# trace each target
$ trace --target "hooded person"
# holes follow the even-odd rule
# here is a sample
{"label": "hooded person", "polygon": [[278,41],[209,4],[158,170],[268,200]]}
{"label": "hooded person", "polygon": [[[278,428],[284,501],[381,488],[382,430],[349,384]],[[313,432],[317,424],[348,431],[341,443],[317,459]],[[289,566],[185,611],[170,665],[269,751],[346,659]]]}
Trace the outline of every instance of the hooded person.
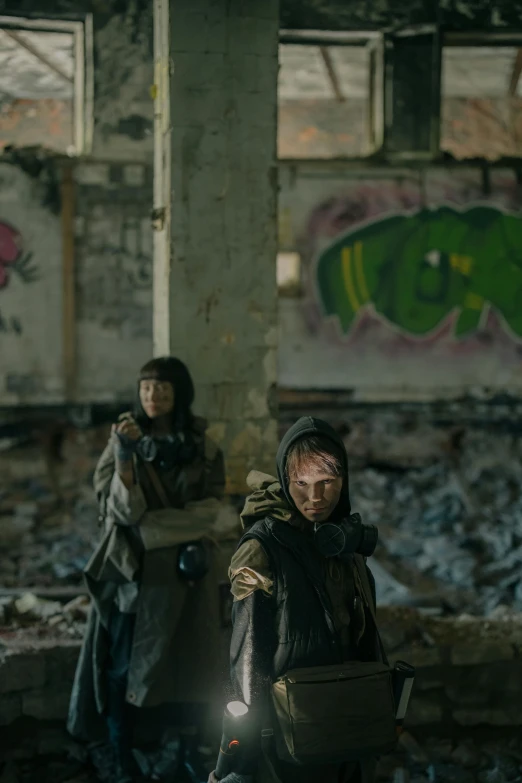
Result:
{"label": "hooded person", "polygon": [[[115,781],[132,781],[137,775],[136,759],[140,759],[141,772],[157,779],[173,779],[179,762],[179,737],[172,727],[182,722],[189,705],[206,702],[211,677],[219,677],[219,655],[205,655],[209,647],[219,648],[219,602],[211,536],[223,495],[225,479],[223,454],[206,434],[206,422],[191,413],[195,390],[186,365],[172,356],[150,360],[139,372],[135,411],[121,415],[94,472],[94,487],[100,507],[101,539],[84,572],[93,605],[75,676],[69,710],[68,729],[72,735],[96,748],[95,759],[109,739]],[[196,739],[184,755],[191,781],[204,779],[189,756]],[[146,754],[135,745],[141,726]]]}
{"label": "hooded person", "polygon": [[[373,553],[378,535],[374,527],[362,525],[358,516],[351,514],[347,454],[341,439],[329,424],[313,417],[302,417],[283,437],[277,453],[277,478],[253,471],[246,481],[252,490],[240,515],[245,532],[232,559],[229,571],[233,601],[233,626],[230,655],[231,698],[247,704],[252,735],[246,761],[220,779],[225,783],[344,783],[351,779],[366,780],[371,778],[373,761],[297,766],[278,757],[273,748],[262,746],[261,734],[270,713],[270,694],[273,682],[290,670],[342,664],[346,661],[382,661],[381,648],[367,600],[375,603],[375,584],[364,557]],[[210,774],[209,783],[219,780],[217,770]]]}

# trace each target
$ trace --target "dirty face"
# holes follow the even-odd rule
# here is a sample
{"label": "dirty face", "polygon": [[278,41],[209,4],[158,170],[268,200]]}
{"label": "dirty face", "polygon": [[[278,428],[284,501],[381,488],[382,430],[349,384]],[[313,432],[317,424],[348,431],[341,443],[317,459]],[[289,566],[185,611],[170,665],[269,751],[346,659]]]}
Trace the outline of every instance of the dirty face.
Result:
{"label": "dirty face", "polygon": [[290,494],[300,514],[309,521],[315,523],[326,521],[330,516],[338,504],[341,493],[343,481],[342,476],[337,476],[324,470],[324,468],[312,465],[297,470],[290,475],[289,490]]}
{"label": "dirty face", "polygon": [[141,404],[146,414],[151,419],[155,419],[167,415],[173,411],[175,399],[175,393],[173,385],[167,381],[162,381],[151,379],[140,380],[139,392],[139,396]]}

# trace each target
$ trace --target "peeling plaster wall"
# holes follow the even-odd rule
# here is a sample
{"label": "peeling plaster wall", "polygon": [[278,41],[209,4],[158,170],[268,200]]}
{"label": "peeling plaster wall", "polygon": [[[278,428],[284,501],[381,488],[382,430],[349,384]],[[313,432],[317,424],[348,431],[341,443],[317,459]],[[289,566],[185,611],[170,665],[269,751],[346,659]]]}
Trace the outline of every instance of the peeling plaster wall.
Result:
{"label": "peeling plaster wall", "polygon": [[[272,2],[247,7],[233,2],[228,16],[219,3],[213,6],[204,1],[178,8],[175,32],[178,77],[190,76],[183,90],[174,84],[174,259],[172,279],[172,350],[182,353],[194,368],[199,389],[197,407],[212,419],[215,436],[228,446],[232,466],[260,465],[258,454],[273,451],[273,423],[269,391],[276,380],[276,314],[273,266],[275,251],[272,222],[275,211],[275,163],[273,125],[275,112],[276,26],[333,29],[367,28],[439,21],[454,29],[493,29],[520,25],[522,2],[491,3],[486,0],[432,3],[417,0],[343,3],[338,0],[282,0],[280,15]],[[149,90],[153,79],[152,4],[149,0],[0,0],[0,13],[72,17],[93,12],[95,68],[94,162],[82,162],[77,208],[78,399],[87,401],[124,398],[132,387],[135,369],[151,352],[150,234],[147,228],[151,197],[150,172],[132,184],[132,164],[153,161],[153,108]],[[0,289],[0,399],[3,404],[62,400],[61,315],[61,229],[59,217],[40,206],[37,183],[18,171],[14,197],[9,186],[0,195],[5,215],[11,215],[43,276],[36,282],[9,272],[10,284]],[[19,309],[33,333],[34,339],[20,336]],[[282,356],[283,379],[295,379],[293,365]],[[306,331],[298,336],[293,362],[310,337]],[[102,162],[122,164],[119,172]],[[293,309],[292,324],[302,326]],[[224,78],[230,89],[223,93]]]}
{"label": "peeling plaster wall", "polygon": [[152,231],[150,219],[152,192],[152,167],[139,164],[121,164],[85,163],[76,167],[75,178],[77,184],[75,234],[76,243],[77,357],[76,399],[81,402],[129,400],[134,397],[136,372],[152,355]]}
{"label": "peeling plaster wall", "polygon": [[172,173],[175,198],[172,208],[172,259],[170,297],[171,351],[187,360],[193,372],[197,391],[196,409],[209,418],[213,436],[226,450],[229,490],[241,492],[249,468],[272,470],[277,440],[275,412],[270,405],[270,390],[276,382],[276,318],[277,302],[275,281],[277,164],[276,159],[277,58],[279,21],[277,0],[258,0],[248,3],[200,2],[196,13],[185,13],[172,6],[172,45],[176,65],[172,87]]}
{"label": "peeling plaster wall", "polygon": [[63,393],[62,352],[62,247],[60,217],[51,212],[45,203],[46,191],[44,186],[14,165],[0,164],[0,404],[26,403],[36,399],[42,403],[60,402]]}
{"label": "peeling plaster wall", "polygon": [[[513,169],[491,169],[486,180],[480,167],[463,167],[383,168],[330,163],[303,163],[281,164],[279,208],[281,250],[299,251],[302,259],[302,297],[280,299],[279,385],[286,388],[342,390],[351,392],[354,400],[375,401],[428,400],[460,397],[464,394],[522,393],[522,336],[516,303],[522,286],[519,257],[522,240],[522,195],[517,174]],[[337,299],[334,310],[328,310],[317,272],[329,246],[354,248],[352,233],[373,225],[360,242],[360,257],[329,256],[329,270],[344,269],[336,284]],[[392,216],[414,216],[404,237],[380,222]],[[448,253],[428,275],[431,281],[426,289],[426,255],[444,248],[448,236]],[[422,209],[435,210],[447,206],[452,216],[446,220],[418,217]],[[489,208],[476,222],[465,223],[466,210],[478,206]]]}
{"label": "peeling plaster wall", "polygon": [[[153,112],[150,89],[153,79],[152,4],[144,0],[96,2],[64,0],[33,2],[0,2],[0,12],[20,16],[25,14],[77,18],[86,13],[93,13],[95,70],[94,139],[92,159],[80,161],[76,168],[75,219],[76,340],[77,366],[75,398],[79,402],[126,400],[133,396],[136,369],[152,355],[152,231],[150,221],[152,198]],[[63,401],[62,326],[62,228],[59,214],[54,216],[37,195],[40,184],[14,167],[5,167],[16,173],[16,181],[6,187],[0,179],[0,222],[11,215],[39,271],[39,282],[24,283],[16,269],[9,272],[9,287],[0,288],[0,404],[38,404]],[[34,137],[27,134],[17,115],[17,146],[36,142]],[[2,245],[0,240],[0,270],[2,266]],[[43,134],[39,139],[44,145],[47,137]],[[34,134],[34,122],[29,131]]]}
{"label": "peeling plaster wall", "polygon": [[[75,235],[75,342],[76,354],[75,401],[88,403],[128,401],[134,396],[136,370],[152,356],[152,230],[150,220],[152,167],[139,164],[109,164],[85,162],[74,169],[76,216],[72,229]],[[0,164],[0,405],[63,403],[64,397],[62,294],[63,289],[62,224],[59,205],[49,202],[50,186],[42,177],[31,177],[16,165]],[[59,188],[60,168],[50,166],[49,175]]]}

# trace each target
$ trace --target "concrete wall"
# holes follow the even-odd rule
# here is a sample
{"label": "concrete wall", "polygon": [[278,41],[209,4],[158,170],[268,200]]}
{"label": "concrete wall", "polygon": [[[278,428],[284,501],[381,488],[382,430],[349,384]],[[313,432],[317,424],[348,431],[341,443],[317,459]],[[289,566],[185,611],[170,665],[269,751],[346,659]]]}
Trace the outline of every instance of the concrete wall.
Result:
{"label": "concrete wall", "polygon": [[[152,167],[140,164],[112,164],[85,162],[75,168],[75,240],[74,268],[76,317],[75,322],[76,377],[74,400],[80,402],[129,400],[134,392],[136,371],[152,354],[152,230],[150,220],[152,184]],[[60,167],[50,164],[47,176],[51,181],[25,173],[18,165],[0,166],[0,405],[61,403],[65,399],[63,353],[64,344],[62,222],[60,210]]]}
{"label": "concrete wall", "polygon": [[[522,237],[520,186],[513,170],[491,170],[485,181],[480,168],[380,169],[306,163],[282,166],[280,172],[280,244],[283,249],[300,251],[303,265],[302,298],[280,300],[279,384],[289,388],[350,389],[357,400],[425,399],[456,396],[480,390],[520,393],[522,386],[520,299],[522,288],[520,248]],[[443,204],[451,208],[447,213],[422,217],[419,213],[424,207],[434,210]],[[490,207],[485,213],[466,212],[476,204]],[[394,215],[401,218],[395,226],[382,221]]]}
{"label": "concrete wall", "polygon": [[[152,238],[150,216],[152,201],[153,105],[150,90],[153,80],[152,31],[152,4],[143,0],[99,3],[18,0],[2,3],[2,13],[20,16],[25,14],[71,18],[93,13],[95,69],[95,86],[93,160],[83,161],[77,170],[76,207],[76,343],[77,359],[76,398],[79,402],[127,398],[133,389],[136,368],[152,354]],[[58,403],[64,400],[62,301],[62,229],[59,211],[54,215],[46,201],[49,185],[39,173],[39,162],[26,155],[34,176],[28,176],[14,166],[2,166],[0,185],[0,221],[8,221],[20,233],[23,246],[15,263],[1,259],[10,250],[0,248],[0,269],[8,269],[0,282],[0,405]],[[32,265],[38,269],[38,281],[29,283],[30,275],[21,276],[21,261],[32,252]],[[34,142],[34,138],[24,134],[24,124],[17,126],[17,147]],[[60,195],[52,193],[55,206]],[[59,176],[53,184],[59,189]]]}
{"label": "concrete wall", "polygon": [[[274,114],[274,78],[277,52],[264,49],[278,18],[271,5],[262,16],[242,16],[239,3],[234,24],[200,5],[182,14],[175,32],[178,76],[194,73],[184,91],[174,90],[174,221],[173,310],[198,326],[194,332],[172,318],[172,351],[182,353],[192,366],[197,355],[198,406],[217,421],[221,437],[238,410],[235,392],[248,386],[246,410],[257,442],[262,447],[268,408],[266,390],[276,378],[272,271],[266,260],[274,253],[270,228],[274,204],[275,173],[273,143],[266,143]],[[463,206],[481,200],[515,211],[519,209],[518,185],[513,171],[495,172],[485,196],[479,170],[379,171],[331,165],[312,166],[305,163],[281,166],[281,248],[299,248],[305,266],[304,299],[280,301],[281,333],[278,380],[284,386],[352,389],[359,399],[451,396],[479,388],[520,390],[518,327],[506,320],[502,305],[485,308],[478,328],[458,339],[452,326],[457,308],[428,335],[415,336],[365,306],[349,330],[341,332],[333,314],[326,320],[313,275],[319,251],[342,233],[385,214],[445,202]],[[142,175],[128,163],[151,163],[153,146],[153,109],[149,91],[152,80],[152,5],[144,0],[100,3],[44,0],[19,0],[2,4],[2,13],[94,14],[95,82],[94,162],[82,164],[77,193],[77,399],[89,401],[127,397],[137,367],[151,352],[150,236],[147,226],[151,201],[150,172]],[[31,252],[41,278],[20,275],[21,266],[8,270],[0,292],[0,404],[59,402],[63,396],[61,305],[61,229],[59,217],[45,205],[40,181],[3,166],[17,182],[0,194],[1,219],[12,223],[22,237],[23,255]],[[282,26],[372,28],[395,22],[431,21],[432,5],[418,13],[415,2],[369,9],[366,3],[295,3],[285,0],[280,11]],[[519,3],[497,7],[479,1],[440,9],[447,26],[486,29],[513,23],[518,17]],[[223,54],[226,38],[237,36],[237,46],[226,59]],[[225,78],[231,86],[229,95],[208,86]],[[500,259],[501,284],[509,291],[511,277]],[[243,338],[245,324],[257,324],[256,337]],[[219,373],[223,380],[218,390],[209,379]],[[222,162],[219,175],[213,168],[216,158]],[[242,310],[230,306],[242,301]]]}
{"label": "concrete wall", "polygon": [[[519,289],[517,259],[520,245],[517,230],[509,239],[491,227],[491,248],[482,253],[477,246],[480,226],[472,228],[459,245],[460,256],[476,255],[473,273],[452,266],[452,279],[468,286],[451,292],[434,315],[432,305],[417,301],[407,286],[408,268],[400,266],[406,247],[394,245],[397,264],[385,283],[396,296],[385,304],[369,300],[354,314],[346,303],[328,314],[318,283],[318,261],[323,251],[370,221],[379,221],[391,214],[405,215],[442,204],[466,208],[480,203],[498,208],[499,228],[506,213],[520,214],[520,191],[514,171],[493,169],[486,183],[479,168],[432,168],[424,171],[362,168],[357,171],[343,164],[280,164],[280,249],[300,251],[303,263],[303,297],[279,300],[280,330],[278,382],[285,388],[351,389],[356,399],[430,399],[480,390],[521,392],[519,307],[509,297]],[[266,394],[254,391],[258,382],[274,383],[274,308],[263,295],[264,285],[273,286],[273,270],[264,266],[264,230],[270,221],[268,200],[257,211],[247,203],[206,221],[196,232],[193,220],[199,208],[195,187],[203,173],[199,170],[176,216],[175,262],[172,280],[174,304],[172,350],[183,355],[195,370],[198,386],[198,409],[212,417],[217,409],[218,435],[235,412],[233,390],[251,394],[247,409],[261,426],[267,409]],[[76,199],[77,401],[89,402],[127,399],[132,392],[136,370],[152,353],[152,232],[150,224],[152,173],[150,165],[83,163],[76,169]],[[63,399],[62,335],[62,229],[60,216],[53,212],[50,185],[12,165],[1,166],[0,222],[8,223],[0,250],[0,404],[59,402]],[[223,259],[224,226],[233,233],[240,271],[231,272]],[[244,323],[257,323],[260,345],[248,344],[241,333]],[[181,326],[177,316],[189,301],[191,330]],[[415,318],[391,310],[393,302],[418,310]],[[181,167],[176,191],[182,193],[188,169]],[[186,298],[184,285],[197,292],[197,300]],[[349,316],[344,328],[339,318],[344,306]],[[208,379],[223,377],[221,391]],[[467,293],[480,294],[483,300],[465,298]],[[432,248],[423,247],[419,265]],[[188,268],[180,252],[193,259]],[[237,362],[240,350],[246,364]]]}
{"label": "concrete wall", "polygon": [[0,163],[0,403],[9,404],[37,399],[43,403],[60,401],[63,393],[62,348],[62,246],[60,218],[46,203],[48,192],[46,185],[25,173],[17,166]]}
{"label": "concrete wall", "polygon": [[270,409],[270,390],[276,382],[276,195],[277,187],[276,126],[279,16],[277,0],[249,2],[202,2],[190,13],[171,6],[172,55],[176,65],[172,78],[171,103],[172,129],[172,256],[170,275],[170,320],[171,352],[187,361],[193,373],[197,391],[196,406],[212,423],[212,432],[227,454],[228,487],[232,492],[243,488],[248,468],[272,469],[277,437],[274,411]]}
{"label": "concrete wall", "polygon": [[140,164],[124,164],[84,163],[77,167],[75,177],[77,183],[76,204],[77,217],[75,226],[76,240],[77,352],[76,400],[80,402],[127,400],[134,395],[136,372],[152,355],[152,231],[150,217],[152,198],[152,167]]}
{"label": "concrete wall", "polygon": [[[459,727],[502,728],[506,733],[522,726],[522,670],[519,663],[522,646],[520,623],[509,617],[491,620],[485,631],[483,618],[436,618],[429,620],[406,608],[382,607],[379,612],[380,630],[392,665],[398,660],[407,661],[416,667],[416,680],[405,727],[413,731],[426,727],[445,736],[454,735]],[[39,720],[43,728],[48,721],[65,720],[80,642],[42,633],[42,639],[13,631],[0,655],[0,723],[3,737],[10,727],[15,742],[15,721],[31,717]],[[38,748],[38,732],[34,725],[27,755],[45,752]],[[12,758],[13,744],[0,745],[0,762]],[[430,640],[429,644],[418,640],[421,633]],[[223,630],[223,638],[228,640],[228,632]]]}

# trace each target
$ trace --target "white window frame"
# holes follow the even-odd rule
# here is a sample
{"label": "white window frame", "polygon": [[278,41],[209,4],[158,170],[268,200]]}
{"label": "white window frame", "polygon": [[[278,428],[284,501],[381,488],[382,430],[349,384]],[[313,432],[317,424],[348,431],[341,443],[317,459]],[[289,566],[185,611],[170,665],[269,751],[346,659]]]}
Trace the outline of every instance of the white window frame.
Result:
{"label": "white window frame", "polygon": [[72,33],[74,42],[73,121],[73,140],[70,154],[75,157],[90,154],[92,150],[94,122],[94,75],[93,52],[93,23],[92,14],[85,14],[82,19],[77,21],[71,20],[0,15],[0,29],[11,29],[34,32],[63,32]]}

